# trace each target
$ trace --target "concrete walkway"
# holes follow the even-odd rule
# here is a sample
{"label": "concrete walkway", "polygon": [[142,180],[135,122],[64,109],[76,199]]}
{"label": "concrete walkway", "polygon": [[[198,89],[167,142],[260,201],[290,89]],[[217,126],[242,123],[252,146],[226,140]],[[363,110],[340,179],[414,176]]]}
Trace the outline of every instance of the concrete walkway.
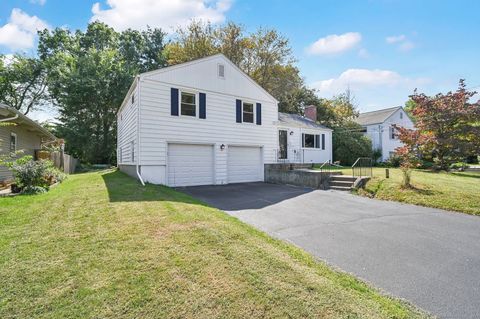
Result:
{"label": "concrete walkway", "polygon": [[341,192],[313,190],[287,186],[258,183],[232,185],[191,187],[179,189],[227,212],[275,237],[292,242],[325,261],[357,276],[393,295],[406,299],[441,318],[480,318],[480,217],[397,203],[369,199]]}

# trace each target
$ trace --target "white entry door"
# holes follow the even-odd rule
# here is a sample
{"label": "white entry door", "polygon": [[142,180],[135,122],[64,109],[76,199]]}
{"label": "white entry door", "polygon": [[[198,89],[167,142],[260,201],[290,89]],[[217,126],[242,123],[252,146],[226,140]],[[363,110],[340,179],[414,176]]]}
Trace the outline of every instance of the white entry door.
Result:
{"label": "white entry door", "polygon": [[255,182],[264,180],[263,173],[262,148],[258,147],[234,146],[228,146],[228,159],[227,163],[228,167],[227,169],[228,173],[228,183]]}
{"label": "white entry door", "polygon": [[168,186],[184,186],[207,185],[214,184],[214,151],[212,145],[180,144],[168,144]]}

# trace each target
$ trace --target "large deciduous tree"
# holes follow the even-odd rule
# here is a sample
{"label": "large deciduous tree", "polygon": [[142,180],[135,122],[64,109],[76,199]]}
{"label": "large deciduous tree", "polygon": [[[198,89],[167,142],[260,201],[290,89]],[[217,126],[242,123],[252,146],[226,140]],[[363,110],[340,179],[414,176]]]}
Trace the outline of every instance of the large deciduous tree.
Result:
{"label": "large deciduous tree", "polygon": [[464,80],[460,80],[459,86],[457,91],[444,94],[440,93],[434,96],[428,96],[422,93],[415,92],[410,99],[415,103],[415,107],[411,111],[416,121],[415,125],[419,133],[419,149],[423,157],[427,158],[431,157],[434,161],[438,169],[448,170],[451,164],[459,160],[463,160],[469,156],[480,153],[480,101],[470,103],[470,99],[477,93],[466,89]]}
{"label": "large deciduous tree", "polygon": [[95,22],[90,24],[85,32],[79,31],[73,33],[68,30],[58,28],[52,31],[47,30],[40,32],[38,51],[41,59],[48,71],[48,89],[55,103],[58,107],[60,124],[56,128],[57,134],[65,139],[68,152],[86,162],[95,163],[115,163],[116,145],[116,113],[124,98],[136,74],[165,66],[166,63],[163,56],[164,34],[160,29],[149,29],[143,32],[129,30],[119,33],[102,23]]}
{"label": "large deciduous tree", "polygon": [[218,53],[222,53],[278,100],[280,111],[292,113],[302,113],[302,107],[313,103],[310,95],[315,93],[306,87],[298,68],[294,65],[295,61],[288,39],[283,36],[273,29],[260,28],[255,32],[247,34],[243,26],[231,22],[224,25],[214,27],[210,24],[199,21],[194,21],[186,27],[178,29],[172,42],[166,46],[165,54],[168,62],[171,65],[189,61]]}
{"label": "large deciduous tree", "polygon": [[20,111],[25,115],[33,110],[42,108],[46,103],[48,98],[46,82],[46,70],[42,61],[34,57],[27,57],[23,55],[17,54],[8,59],[4,56],[0,56],[0,102],[4,103]]}

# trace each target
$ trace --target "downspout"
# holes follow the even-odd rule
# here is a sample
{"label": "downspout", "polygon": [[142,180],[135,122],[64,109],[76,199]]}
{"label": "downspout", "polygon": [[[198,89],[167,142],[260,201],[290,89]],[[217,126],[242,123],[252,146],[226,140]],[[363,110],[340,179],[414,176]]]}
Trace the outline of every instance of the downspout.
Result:
{"label": "downspout", "polygon": [[136,173],[138,178],[143,186],[145,186],[145,184],[141,176],[140,171],[140,164],[139,166],[140,160],[140,114],[141,98],[140,77],[141,76],[137,76],[138,99],[137,116],[137,154]]}
{"label": "downspout", "polygon": [[0,122],[5,122],[17,119],[19,116],[17,113],[14,117],[4,119],[0,119]]}

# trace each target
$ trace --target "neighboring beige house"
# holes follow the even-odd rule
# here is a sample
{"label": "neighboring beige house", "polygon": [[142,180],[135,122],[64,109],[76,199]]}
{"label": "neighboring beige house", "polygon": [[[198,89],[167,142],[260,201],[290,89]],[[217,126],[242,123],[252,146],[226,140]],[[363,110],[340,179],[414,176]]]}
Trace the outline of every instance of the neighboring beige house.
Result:
{"label": "neighboring beige house", "polygon": [[[54,141],[57,138],[51,133],[36,122],[30,119],[15,109],[12,108],[0,103],[0,123],[14,123],[16,125],[0,126],[0,155],[7,155],[13,152],[22,150],[23,155],[30,155],[35,156],[35,150],[40,149],[43,143],[50,141]],[[0,182],[3,182],[12,178],[11,172],[4,166],[0,166]]]}

